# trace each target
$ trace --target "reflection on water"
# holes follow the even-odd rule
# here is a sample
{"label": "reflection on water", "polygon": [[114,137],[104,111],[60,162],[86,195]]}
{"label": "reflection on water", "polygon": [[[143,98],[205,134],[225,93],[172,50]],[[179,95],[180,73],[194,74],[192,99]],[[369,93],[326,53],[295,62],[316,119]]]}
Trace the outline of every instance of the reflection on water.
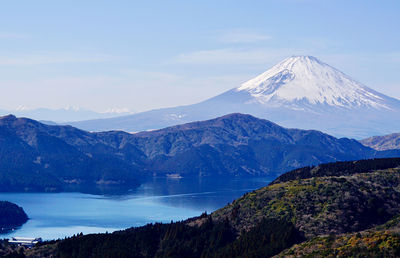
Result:
{"label": "reflection on water", "polygon": [[210,178],[188,179],[184,178],[180,179],[164,178],[153,178],[152,180],[142,185],[134,191],[136,195],[145,196],[160,197],[160,202],[173,206],[178,207],[190,208],[205,211],[213,211],[227,204],[247,192],[267,185],[271,180],[264,178],[254,178],[250,179],[236,178],[232,179],[220,178]]}
{"label": "reflection on water", "polygon": [[211,212],[223,206],[247,192],[267,185],[271,180],[264,178],[243,179],[239,178],[231,179],[218,179],[212,178],[190,179],[154,178],[135,189],[130,189],[129,194],[117,195],[115,191],[107,195],[97,195],[78,193],[0,193],[0,200],[7,200],[22,206],[31,219],[19,229],[6,234],[0,234],[0,238],[8,238],[13,236],[40,237],[47,239],[63,238],[81,232],[86,233],[109,232],[134,226],[139,226],[152,222],[167,222],[180,220],[199,215],[204,211]]}

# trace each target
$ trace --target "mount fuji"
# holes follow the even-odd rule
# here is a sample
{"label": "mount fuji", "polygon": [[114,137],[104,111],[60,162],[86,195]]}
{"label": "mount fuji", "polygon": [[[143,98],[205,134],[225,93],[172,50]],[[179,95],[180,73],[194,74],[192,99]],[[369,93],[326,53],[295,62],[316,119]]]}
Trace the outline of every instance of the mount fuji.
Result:
{"label": "mount fuji", "polygon": [[154,110],[141,113],[113,118],[82,121],[69,124],[79,128],[92,131],[111,130],[122,130],[132,132],[155,129],[188,122],[208,119],[234,112],[246,113],[272,121],[286,127],[320,130],[339,137],[343,136],[356,138],[360,138],[400,131],[400,100],[385,95],[365,86],[338,70],[312,56],[293,56],[284,60],[258,76],[233,89],[205,101],[192,105]]}

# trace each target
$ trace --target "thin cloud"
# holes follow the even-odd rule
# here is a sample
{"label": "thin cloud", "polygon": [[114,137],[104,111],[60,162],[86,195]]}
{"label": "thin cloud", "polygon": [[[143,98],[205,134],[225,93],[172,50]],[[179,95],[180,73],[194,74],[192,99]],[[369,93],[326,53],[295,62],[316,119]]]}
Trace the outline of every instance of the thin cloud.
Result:
{"label": "thin cloud", "polygon": [[65,53],[47,52],[45,53],[32,54],[20,55],[17,54],[13,55],[4,55],[0,54],[0,66],[23,66],[42,65],[51,64],[74,63],[87,63],[104,62],[111,61],[116,59],[116,57],[104,55],[100,55],[92,54],[94,55],[87,54]]}
{"label": "thin cloud", "polygon": [[28,35],[16,33],[10,33],[0,32],[0,40],[18,40],[31,38]]}
{"label": "thin cloud", "polygon": [[101,113],[106,113],[104,114],[111,113],[118,114],[131,113],[135,113],[133,112],[128,108],[124,107],[118,108],[120,107],[112,107],[114,108],[109,108],[104,111],[100,112]]}
{"label": "thin cloud", "polygon": [[171,59],[171,63],[183,64],[206,65],[232,65],[236,64],[241,65],[255,65],[269,63],[271,59],[276,61],[283,58],[290,56],[294,54],[304,53],[305,51],[301,50],[293,51],[295,50],[283,49],[252,49],[224,48],[226,49],[205,50],[197,51],[189,53],[181,54]]}
{"label": "thin cloud", "polygon": [[232,31],[224,34],[219,38],[220,41],[226,43],[250,43],[263,42],[271,39],[272,37],[271,36],[266,34],[247,31]]}
{"label": "thin cloud", "polygon": [[182,76],[172,73],[153,71],[149,71],[133,69],[128,69],[120,71],[126,76],[137,78],[142,78],[147,81],[150,80],[158,80],[162,81],[175,82],[183,78],[182,77]]}

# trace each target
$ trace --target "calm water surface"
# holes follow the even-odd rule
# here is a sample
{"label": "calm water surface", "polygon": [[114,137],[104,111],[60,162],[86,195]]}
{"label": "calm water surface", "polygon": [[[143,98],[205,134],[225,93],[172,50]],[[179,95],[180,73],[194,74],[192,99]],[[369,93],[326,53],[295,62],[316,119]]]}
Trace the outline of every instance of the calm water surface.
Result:
{"label": "calm water surface", "polygon": [[13,202],[23,207],[30,219],[20,228],[6,234],[0,234],[0,238],[9,238],[13,236],[34,237],[41,237],[45,239],[54,239],[61,238],[82,232],[85,234],[119,230],[134,226],[140,226],[152,222],[165,222],[176,221],[199,215],[205,211],[209,213],[223,206],[247,192],[267,185],[271,180],[266,178],[240,179],[177,179],[155,178],[124,195],[97,195],[78,193],[0,193],[0,200],[5,200]]}

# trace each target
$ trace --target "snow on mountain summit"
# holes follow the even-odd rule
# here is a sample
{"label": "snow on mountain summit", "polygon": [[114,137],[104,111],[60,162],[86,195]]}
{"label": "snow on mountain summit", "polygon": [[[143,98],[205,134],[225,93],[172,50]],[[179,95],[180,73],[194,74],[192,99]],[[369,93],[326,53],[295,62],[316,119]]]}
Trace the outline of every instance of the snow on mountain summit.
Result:
{"label": "snow on mountain summit", "polygon": [[253,97],[253,101],[265,104],[293,105],[308,104],[320,104],[332,106],[347,107],[366,107],[391,109],[385,102],[385,96],[373,90],[354,80],[345,74],[312,56],[293,56],[286,59],[260,75],[242,84],[236,91],[247,91]]}

